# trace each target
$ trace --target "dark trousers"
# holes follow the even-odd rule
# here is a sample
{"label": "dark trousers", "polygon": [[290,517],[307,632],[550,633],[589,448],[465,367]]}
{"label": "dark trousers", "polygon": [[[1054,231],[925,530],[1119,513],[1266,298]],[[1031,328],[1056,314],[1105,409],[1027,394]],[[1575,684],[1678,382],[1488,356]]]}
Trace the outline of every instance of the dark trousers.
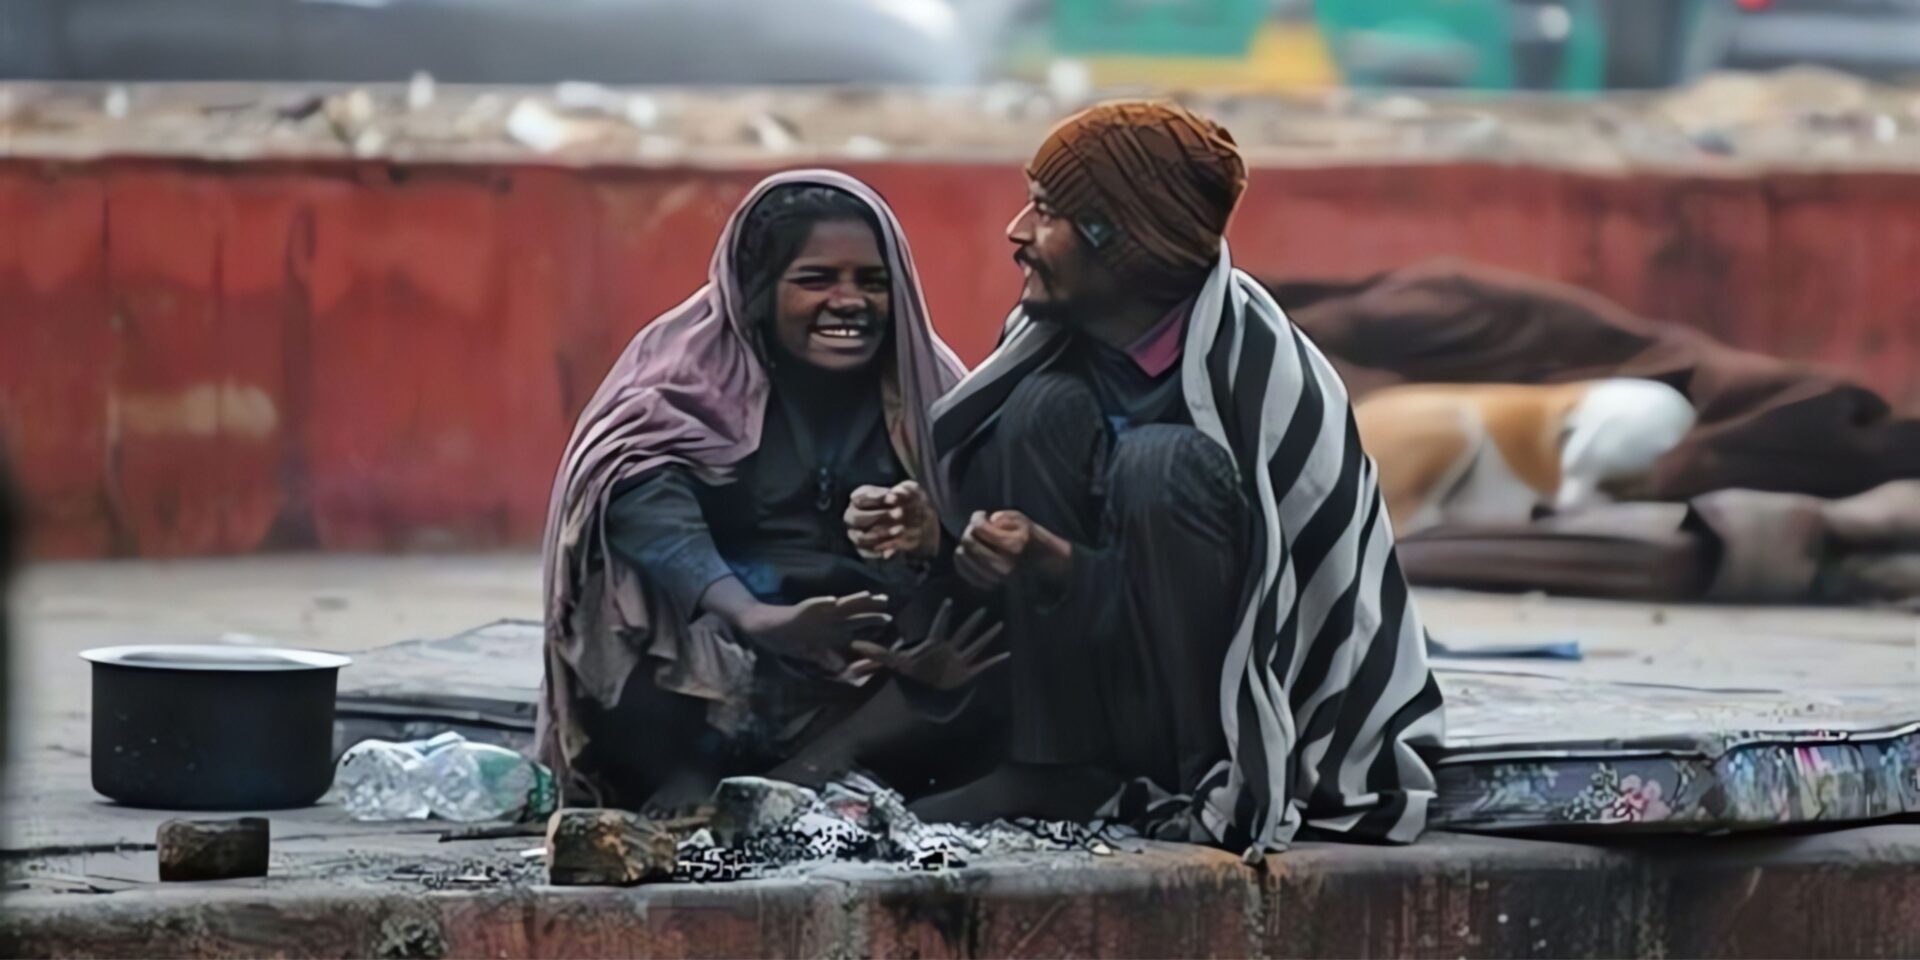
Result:
{"label": "dark trousers", "polygon": [[1017,579],[1006,587],[1005,610],[1011,665],[1011,759],[1025,764],[1098,764],[1123,777],[1147,777],[1174,791],[1187,789],[1227,753],[1220,715],[1220,686],[1224,662],[1238,619],[1248,566],[1250,512],[1229,453],[1189,426],[1148,425],[1113,434],[1087,385],[1069,374],[1043,372],[1013,390],[994,428],[963,472],[960,496],[969,510],[1015,509],[1075,544],[1070,582],[1052,595]]}

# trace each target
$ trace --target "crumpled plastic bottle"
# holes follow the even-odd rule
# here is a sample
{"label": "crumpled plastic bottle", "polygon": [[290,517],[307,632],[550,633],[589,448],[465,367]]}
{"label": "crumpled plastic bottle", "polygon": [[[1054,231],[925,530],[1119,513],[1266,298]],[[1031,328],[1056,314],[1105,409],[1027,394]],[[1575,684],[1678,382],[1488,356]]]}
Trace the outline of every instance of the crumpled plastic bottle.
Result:
{"label": "crumpled plastic bottle", "polygon": [[458,733],[448,732],[427,740],[402,743],[367,739],[346,751],[337,767],[335,785],[343,805],[355,821],[382,821],[436,818],[453,821],[530,820],[550,814],[557,804],[557,792],[551,771],[535,761],[503,747],[468,741]]}
{"label": "crumpled plastic bottle", "polygon": [[424,757],[414,745],[373,739],[361,742],[348,749],[338,761],[334,783],[341,802],[351,818],[357,821],[389,821],[427,818],[431,812],[425,793],[420,788]]}

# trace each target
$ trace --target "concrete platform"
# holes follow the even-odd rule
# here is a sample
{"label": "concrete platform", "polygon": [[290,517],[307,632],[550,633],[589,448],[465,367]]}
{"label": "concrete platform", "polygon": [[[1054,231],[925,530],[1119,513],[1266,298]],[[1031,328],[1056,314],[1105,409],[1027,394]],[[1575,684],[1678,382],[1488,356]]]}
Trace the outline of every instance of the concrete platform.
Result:
{"label": "concrete platform", "polygon": [[1494,957],[1507,956],[1900,957],[1920,950],[1920,826],[1896,826],[1798,838],[1668,842],[1655,847],[1600,847],[1442,834],[1407,849],[1303,846],[1255,870],[1212,850],[1164,847],[1100,861],[1083,856],[918,876],[872,867],[834,867],[800,879],[707,886],[561,889],[504,884],[490,889],[429,891],[416,884],[302,879],[191,885],[104,894],[12,893],[0,925],[0,951],[9,956],[688,956],[1323,956]]}
{"label": "concrete platform", "polygon": [[[21,596],[25,636],[16,664],[22,687],[6,789],[5,898],[0,904],[0,956],[232,955],[323,956],[1238,956],[1909,956],[1920,954],[1920,824],[1892,824],[1797,836],[1660,839],[1600,846],[1439,833],[1410,848],[1304,845],[1253,869],[1212,850],[1157,845],[1140,854],[1043,856],[925,875],[863,865],[825,868],[804,877],[727,885],[561,890],[540,885],[540,871],[518,855],[536,839],[438,843],[438,825],[356,825],[330,805],[273,814],[275,855],[268,879],[164,886],[154,878],[153,828],[169,814],[116,807],[94,797],[87,782],[87,670],[73,654],[96,643],[208,640],[232,631],[320,649],[362,649],[410,637],[444,635],[493,617],[538,615],[538,580],[530,557],[447,558],[281,558],[184,564],[62,564],[35,570]],[[1738,671],[1730,638],[1785,630],[1834,637],[1836,654],[1860,643],[1900,651],[1913,643],[1913,617],[1873,612],[1674,608],[1425,594],[1422,607],[1443,635],[1543,623],[1595,630],[1642,630],[1700,652],[1699,669]]]}

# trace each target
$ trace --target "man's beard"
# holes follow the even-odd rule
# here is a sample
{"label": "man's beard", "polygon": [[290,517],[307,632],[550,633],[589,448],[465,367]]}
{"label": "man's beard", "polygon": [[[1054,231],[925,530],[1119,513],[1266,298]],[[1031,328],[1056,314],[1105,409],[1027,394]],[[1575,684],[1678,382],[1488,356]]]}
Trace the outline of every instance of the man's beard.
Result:
{"label": "man's beard", "polygon": [[1072,327],[1077,311],[1073,301],[1060,298],[1054,289],[1049,271],[1043,266],[1032,260],[1016,256],[1016,262],[1032,270],[1032,281],[1037,284],[1045,299],[1035,299],[1027,296],[1023,287],[1020,308],[1029,318],[1039,322],[1052,322]]}
{"label": "man's beard", "polygon": [[1036,301],[1023,298],[1020,305],[1024,313],[1031,319],[1038,322],[1049,322],[1072,326],[1075,312],[1069,304],[1054,300],[1046,300]]}
{"label": "man's beard", "polygon": [[1105,297],[1092,298],[1080,296],[1067,299],[1052,297],[1038,301],[1022,298],[1020,305],[1024,313],[1031,319],[1038,322],[1049,322],[1073,330],[1083,330],[1097,322],[1102,315],[1111,313],[1115,306]]}

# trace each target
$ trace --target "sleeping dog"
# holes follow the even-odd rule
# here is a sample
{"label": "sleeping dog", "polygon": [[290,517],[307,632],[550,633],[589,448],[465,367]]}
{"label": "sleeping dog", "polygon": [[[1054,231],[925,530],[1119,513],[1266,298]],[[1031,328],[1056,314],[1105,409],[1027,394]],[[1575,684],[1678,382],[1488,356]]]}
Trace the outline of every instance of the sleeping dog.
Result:
{"label": "sleeping dog", "polygon": [[1525,523],[1544,512],[1564,513],[1606,501],[1648,479],[1656,462],[1692,429],[1697,415],[1683,394],[1660,382],[1632,379],[1609,379],[1558,385],[1407,385],[1374,392],[1355,406],[1362,444],[1378,465],[1379,481],[1398,537],[1441,524],[1499,525]]}

